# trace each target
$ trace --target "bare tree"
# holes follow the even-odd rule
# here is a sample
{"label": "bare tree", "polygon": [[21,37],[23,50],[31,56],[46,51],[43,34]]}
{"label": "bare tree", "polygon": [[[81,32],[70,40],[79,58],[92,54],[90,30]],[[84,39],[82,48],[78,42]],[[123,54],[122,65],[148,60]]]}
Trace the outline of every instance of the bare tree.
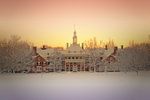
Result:
{"label": "bare tree", "polygon": [[32,63],[32,51],[30,47],[31,47],[29,43],[26,41],[22,41],[20,37],[16,35],[14,35],[9,38],[11,39],[5,40],[1,40],[0,43],[0,59],[1,71],[14,72],[23,70],[27,69],[25,68]]}
{"label": "bare tree", "polygon": [[150,44],[148,43],[139,43],[141,44],[133,43],[132,41],[132,45],[131,45],[120,52],[118,56],[117,54],[118,57],[118,61],[119,59],[120,67],[123,69],[121,70],[126,72],[131,71],[135,71],[137,74],[138,75],[139,70],[144,70],[149,69],[148,67],[150,64],[149,65],[150,59],[149,60],[150,56],[150,53],[149,55],[150,49]]}
{"label": "bare tree", "polygon": [[104,46],[108,45],[106,46],[109,48],[114,48],[115,47],[115,43],[113,39],[109,39],[108,42],[104,43]]}
{"label": "bare tree", "polygon": [[99,43],[96,38],[96,37],[93,38],[89,39],[91,40],[85,41],[84,45],[85,43],[85,49],[92,49],[97,48],[101,48],[103,44],[103,41],[99,41]]}
{"label": "bare tree", "polygon": [[87,66],[89,67],[90,71],[95,71],[93,72],[98,71],[99,71],[99,68],[102,64],[103,63],[102,60],[101,55],[102,57],[102,52],[99,52],[101,51],[97,48],[98,49],[94,48],[93,49],[89,49],[87,50],[89,55],[88,56],[88,62]]}
{"label": "bare tree", "polygon": [[56,50],[50,55],[49,59],[50,57],[49,61],[50,63],[50,67],[53,68],[54,73],[56,71],[60,72],[62,69],[62,60],[63,62],[62,54]]}

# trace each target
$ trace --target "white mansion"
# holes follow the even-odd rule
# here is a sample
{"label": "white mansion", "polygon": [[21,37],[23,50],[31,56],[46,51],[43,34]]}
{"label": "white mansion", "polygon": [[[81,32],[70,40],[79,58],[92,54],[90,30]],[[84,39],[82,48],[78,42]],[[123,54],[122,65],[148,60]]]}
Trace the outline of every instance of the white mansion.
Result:
{"label": "white mansion", "polygon": [[[65,50],[62,48],[50,48],[43,46],[42,48],[38,48],[34,47],[33,50],[34,50],[34,54],[33,59],[34,57],[34,63],[32,68],[31,69],[32,72],[39,72],[60,71],[104,71],[106,70],[104,64],[104,63],[108,63],[115,62],[116,60],[115,56],[117,49],[112,49],[100,48],[93,51],[93,50],[84,49],[84,45],[82,42],[82,45],[78,44],[77,40],[78,40],[76,31],[74,29],[73,38],[73,43],[69,45],[67,42],[67,47]],[[119,68],[113,68],[113,70],[110,68],[108,69],[107,67],[107,71],[115,71],[119,71]]]}

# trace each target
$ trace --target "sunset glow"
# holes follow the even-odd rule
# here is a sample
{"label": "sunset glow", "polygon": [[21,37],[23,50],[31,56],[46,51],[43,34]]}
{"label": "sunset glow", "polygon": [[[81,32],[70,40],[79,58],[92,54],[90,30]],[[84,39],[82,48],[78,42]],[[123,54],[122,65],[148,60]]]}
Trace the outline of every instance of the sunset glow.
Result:
{"label": "sunset glow", "polygon": [[96,37],[98,41],[101,40],[106,41],[110,39],[113,39],[117,45],[127,45],[130,40],[134,40],[138,42],[146,41],[150,32],[150,0],[0,0],[0,39],[6,38],[12,34],[16,34],[20,36],[24,39],[34,43],[34,44],[39,46],[45,44],[52,46],[61,46],[65,47],[66,43],[67,42],[71,43],[74,29],[74,23],[76,26],[79,44],[91,38]]}

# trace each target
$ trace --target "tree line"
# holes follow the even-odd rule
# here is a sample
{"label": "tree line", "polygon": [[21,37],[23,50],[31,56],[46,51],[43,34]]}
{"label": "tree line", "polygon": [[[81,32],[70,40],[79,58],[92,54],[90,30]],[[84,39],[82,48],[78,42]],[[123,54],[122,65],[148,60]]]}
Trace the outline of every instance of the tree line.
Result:
{"label": "tree line", "polygon": [[20,37],[16,35],[11,35],[9,39],[6,39],[0,40],[0,71],[12,72],[13,74],[16,71],[25,70],[28,65],[29,67],[32,63],[32,48],[31,43],[30,43],[26,41],[21,40],[21,37]]}
{"label": "tree line", "polygon": [[[99,51],[98,49],[105,48],[105,46],[106,44],[108,48],[114,48],[115,46],[115,44],[113,40],[109,40],[108,42],[104,43],[101,41],[97,42],[96,38],[94,38],[87,41],[86,40],[84,44],[85,46],[85,51],[88,51],[90,55],[89,62],[90,62],[88,66],[93,67],[100,66],[98,67],[104,66],[108,66],[110,67],[117,66],[121,69],[119,70],[126,72],[131,71],[135,71],[138,73],[139,70],[150,70],[150,39],[146,42],[140,43],[130,42],[129,46],[124,48],[122,49],[124,50],[119,50],[116,56],[116,62],[111,63],[107,63],[101,62],[102,58],[98,58],[104,53]],[[0,40],[0,72],[9,72],[13,73],[21,71],[27,70],[27,68],[32,66],[33,62],[32,55],[33,55],[32,44],[27,41],[24,41],[20,39],[22,38],[16,35],[12,35],[9,39],[6,39]],[[61,65],[59,61],[59,65],[61,68]]]}

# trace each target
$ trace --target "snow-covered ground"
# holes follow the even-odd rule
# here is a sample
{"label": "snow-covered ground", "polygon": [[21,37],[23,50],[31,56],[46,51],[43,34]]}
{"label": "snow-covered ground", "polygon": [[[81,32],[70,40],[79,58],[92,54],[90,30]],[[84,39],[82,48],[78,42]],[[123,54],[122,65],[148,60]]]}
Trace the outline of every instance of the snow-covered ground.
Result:
{"label": "snow-covered ground", "polygon": [[51,73],[29,74],[4,74],[0,75],[0,100],[150,100],[150,72],[140,72],[138,77],[135,72],[130,72],[126,74],[122,72],[117,72],[113,73],[107,72],[109,73],[100,73],[78,72],[65,72],[63,73]]}

